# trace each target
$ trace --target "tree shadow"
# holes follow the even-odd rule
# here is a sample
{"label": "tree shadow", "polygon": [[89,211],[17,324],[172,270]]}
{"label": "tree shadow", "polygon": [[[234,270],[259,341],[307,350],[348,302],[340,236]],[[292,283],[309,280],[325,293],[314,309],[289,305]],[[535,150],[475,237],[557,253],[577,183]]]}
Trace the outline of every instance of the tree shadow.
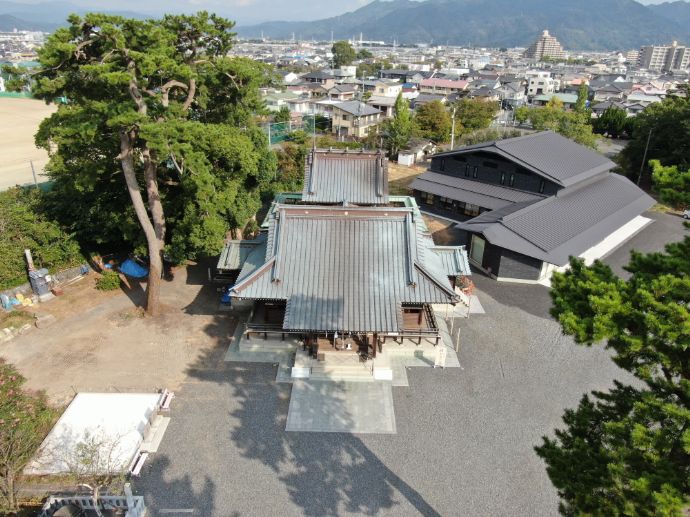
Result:
{"label": "tree shadow", "polygon": [[[241,456],[259,462],[272,470],[279,481],[284,484],[291,500],[299,507],[302,514],[310,516],[333,516],[348,512],[373,516],[402,504],[408,504],[424,515],[440,515],[423,496],[403,480],[376,456],[357,435],[344,433],[285,432],[291,385],[274,381],[276,371],[274,365],[245,363],[224,363],[223,358],[231,339],[231,318],[227,315],[219,315],[204,331],[217,340],[217,345],[203,353],[187,372],[195,382],[210,383],[227,386],[226,392],[232,399],[233,408],[226,419],[228,437]],[[339,400],[328,399],[332,401],[329,410],[338,413],[340,419],[346,422],[354,417]]]}
{"label": "tree shadow", "polygon": [[[191,477],[187,475],[177,479],[166,479],[166,473],[171,463],[167,455],[156,454],[145,467],[145,472],[141,479],[135,482],[135,494],[139,495],[142,491],[146,493],[145,501],[147,508],[147,515],[154,516],[165,514],[160,510],[167,510],[173,514],[178,513],[169,510],[193,510],[194,515],[213,515],[215,508],[216,485],[208,476],[204,477],[203,484],[200,490],[195,490]],[[223,515],[239,516],[239,513],[229,513]]]}

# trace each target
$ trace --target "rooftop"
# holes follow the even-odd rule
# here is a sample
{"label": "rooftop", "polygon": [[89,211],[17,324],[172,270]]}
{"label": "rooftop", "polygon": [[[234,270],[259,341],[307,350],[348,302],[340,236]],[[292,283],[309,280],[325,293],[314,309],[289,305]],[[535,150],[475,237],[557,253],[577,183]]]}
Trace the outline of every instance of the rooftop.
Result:
{"label": "rooftop", "polygon": [[249,275],[242,275],[231,291],[231,296],[239,298],[287,300],[287,306],[283,329],[365,332],[398,332],[402,327],[400,306],[404,303],[452,303],[457,300],[447,276],[443,251],[437,252],[421,218],[414,210],[406,208],[327,207],[279,205],[270,220],[265,262]]}
{"label": "rooftop", "polygon": [[462,148],[435,155],[434,157],[452,156],[481,150],[502,156],[564,187],[572,185],[612,169],[616,165],[604,156],[552,131],[545,131],[519,137],[467,146]]}
{"label": "rooftop", "polygon": [[360,101],[348,101],[339,103],[332,105],[336,108],[351,114],[358,117],[363,116],[371,115],[380,113],[380,111]]}
{"label": "rooftop", "polygon": [[306,159],[305,178],[302,200],[307,203],[331,204],[344,202],[360,205],[379,205],[388,203],[388,182],[387,161],[382,153],[330,150],[312,150]]}

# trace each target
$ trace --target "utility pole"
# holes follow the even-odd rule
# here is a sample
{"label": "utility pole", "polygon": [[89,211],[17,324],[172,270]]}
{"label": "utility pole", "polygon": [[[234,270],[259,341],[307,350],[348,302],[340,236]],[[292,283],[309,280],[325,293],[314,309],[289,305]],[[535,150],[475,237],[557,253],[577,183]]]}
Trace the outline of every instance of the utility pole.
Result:
{"label": "utility pole", "polygon": [[33,161],[30,160],[30,163],[34,181],[35,186],[37,187],[38,185],[37,178]]}
{"label": "utility pole", "polygon": [[452,110],[452,119],[451,140],[451,145],[450,150],[454,150],[455,130],[455,123],[456,107],[454,106]]}
{"label": "utility pole", "polygon": [[637,181],[637,185],[639,186],[641,182],[641,179],[644,167],[646,162],[646,158],[650,141],[652,132],[652,129],[650,129],[646,143],[642,161]]}

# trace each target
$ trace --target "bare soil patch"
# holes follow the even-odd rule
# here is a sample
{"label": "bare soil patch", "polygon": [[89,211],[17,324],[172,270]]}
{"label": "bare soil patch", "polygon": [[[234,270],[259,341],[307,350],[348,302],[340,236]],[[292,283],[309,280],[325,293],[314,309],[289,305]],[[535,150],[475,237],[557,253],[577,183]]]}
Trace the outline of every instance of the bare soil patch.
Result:
{"label": "bare soil patch", "polygon": [[0,346],[0,356],[16,366],[27,379],[27,388],[45,390],[52,401],[61,404],[68,402],[79,391],[102,392],[156,391],[165,388],[176,390],[185,379],[189,367],[215,346],[225,346],[233,332],[236,322],[230,313],[217,313],[219,296],[215,289],[200,280],[205,274],[205,268],[193,265],[177,269],[174,281],[164,283],[162,290],[163,313],[155,318],[145,317],[140,307],[146,286],[135,285],[130,291],[100,292],[94,288],[96,275],[91,275],[65,289],[65,294],[47,303],[36,306],[31,311],[54,315],[57,321],[47,328],[37,328]]}
{"label": "bare soil patch", "polygon": [[47,105],[42,101],[23,98],[0,98],[0,190],[4,190],[18,184],[33,184],[33,178],[30,162],[33,161],[39,182],[47,180],[41,174],[48,160],[48,155],[44,150],[36,148],[34,138],[41,121],[52,114],[56,109],[55,105]]}
{"label": "bare soil patch", "polygon": [[390,160],[388,164],[389,184],[389,191],[390,195],[409,195],[409,185],[417,176],[426,170],[426,168],[419,165],[409,166],[400,165]]}

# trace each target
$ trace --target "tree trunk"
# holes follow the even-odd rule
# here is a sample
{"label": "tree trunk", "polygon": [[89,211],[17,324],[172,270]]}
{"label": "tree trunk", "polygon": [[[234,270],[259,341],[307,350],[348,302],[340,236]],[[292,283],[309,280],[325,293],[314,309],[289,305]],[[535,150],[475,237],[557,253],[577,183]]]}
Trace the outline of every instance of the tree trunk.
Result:
{"label": "tree trunk", "polygon": [[[133,145],[134,135],[122,130],[120,134],[121,150],[119,157],[127,186],[137,217],[146,237],[150,261],[147,288],[146,312],[153,317],[160,312],[160,302],[159,298],[162,268],[161,241],[148,215],[137,180],[134,166],[133,153]],[[162,216],[162,206],[160,215]],[[164,233],[164,224],[162,229]]]}
{"label": "tree trunk", "polygon": [[99,498],[99,488],[98,486],[94,486],[92,496],[92,500],[94,508],[94,510],[98,517],[103,517],[103,514],[100,507]]}

